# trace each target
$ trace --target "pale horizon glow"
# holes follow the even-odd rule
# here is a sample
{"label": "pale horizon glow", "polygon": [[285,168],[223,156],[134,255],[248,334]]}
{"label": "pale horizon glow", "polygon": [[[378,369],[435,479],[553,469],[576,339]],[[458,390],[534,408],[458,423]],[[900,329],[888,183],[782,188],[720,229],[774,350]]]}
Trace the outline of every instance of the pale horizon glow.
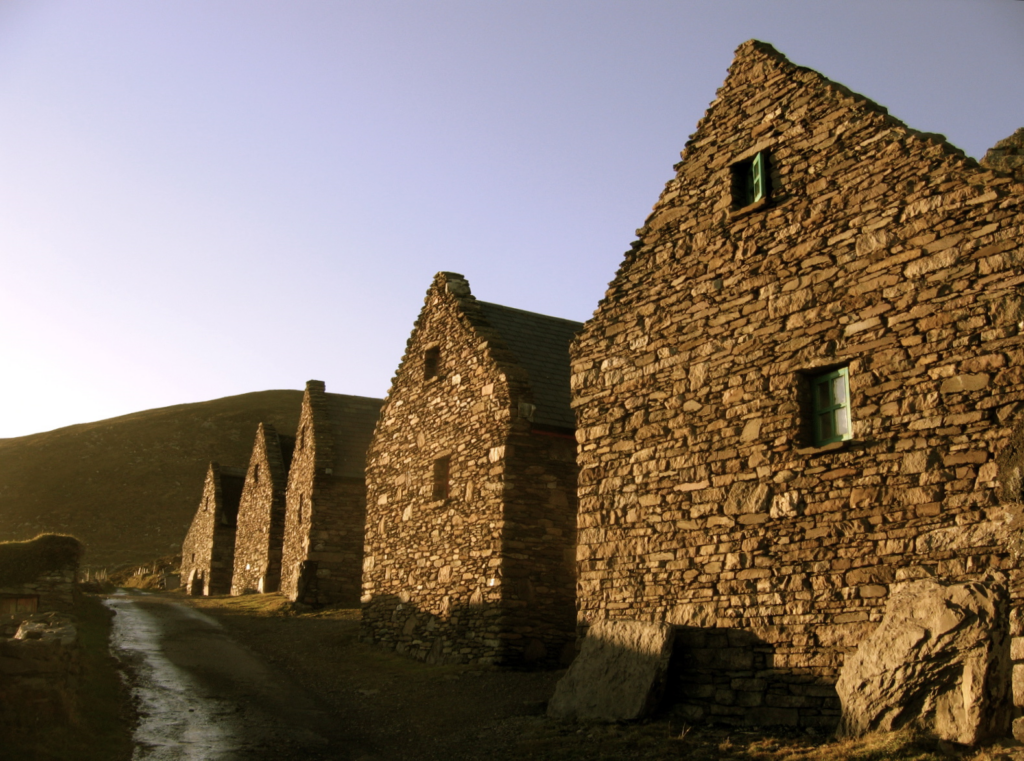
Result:
{"label": "pale horizon glow", "polygon": [[1014,82],[1024,68],[1024,3],[1017,0],[860,0],[856,3],[785,0],[658,1],[370,2],[211,0],[141,3],[124,0],[6,0],[0,7],[0,310],[0,439],[162,407],[323,380],[331,392],[384,397],[434,272],[448,270],[465,274],[479,299],[584,322],[590,316],[726,73],[736,47],[751,37],[768,42],[789,58],[872,99],[913,129],[940,133],[974,159],[1024,124],[1024,103]]}

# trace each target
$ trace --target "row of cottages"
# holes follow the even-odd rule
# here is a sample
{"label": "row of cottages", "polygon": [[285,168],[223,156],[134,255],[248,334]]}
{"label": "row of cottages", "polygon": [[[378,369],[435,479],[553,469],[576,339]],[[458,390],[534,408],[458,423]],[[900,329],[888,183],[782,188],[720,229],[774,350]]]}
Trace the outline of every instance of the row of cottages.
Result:
{"label": "row of cottages", "polygon": [[201,501],[182,547],[181,580],[189,594],[200,595],[284,592],[291,600],[309,604],[357,604],[360,596],[362,537],[365,514],[365,453],[380,410],[380,399],[326,393],[323,381],[308,381],[304,395],[299,427],[295,437],[282,436],[269,424],[260,424],[247,471],[210,464]]}
{"label": "row of cottages", "polygon": [[[902,584],[919,578],[978,579],[994,569],[1014,570],[1006,546],[1006,519],[1024,495],[1024,182],[1022,140],[1005,142],[991,165],[1018,172],[1017,176],[981,166],[938,136],[912,131],[879,106],[810,70],[793,65],[769,45],[750,40],[739,48],[728,75],[595,313],[572,347],[572,402],[579,424],[578,604],[581,625],[619,617],[677,624],[682,658],[677,684],[689,720],[834,727],[840,710],[833,687],[844,660],[881,620],[885,602]],[[1013,635],[1024,634],[1018,607],[1011,619]]]}
{"label": "row of cottages", "polygon": [[576,440],[569,388],[569,345],[582,324],[476,300],[462,275],[441,272],[434,278],[385,401],[367,457],[367,507],[361,638],[427,661],[555,665],[571,656],[575,637]]}

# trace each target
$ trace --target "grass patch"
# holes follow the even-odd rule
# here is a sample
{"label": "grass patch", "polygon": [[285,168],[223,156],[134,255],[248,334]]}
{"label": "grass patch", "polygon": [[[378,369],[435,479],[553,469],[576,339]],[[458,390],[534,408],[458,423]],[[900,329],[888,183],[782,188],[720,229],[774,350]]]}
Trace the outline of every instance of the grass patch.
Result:
{"label": "grass patch", "polygon": [[34,581],[45,573],[70,567],[77,567],[84,551],[82,543],[73,536],[58,534],[42,534],[29,541],[10,541],[0,542],[0,587],[17,586]]}

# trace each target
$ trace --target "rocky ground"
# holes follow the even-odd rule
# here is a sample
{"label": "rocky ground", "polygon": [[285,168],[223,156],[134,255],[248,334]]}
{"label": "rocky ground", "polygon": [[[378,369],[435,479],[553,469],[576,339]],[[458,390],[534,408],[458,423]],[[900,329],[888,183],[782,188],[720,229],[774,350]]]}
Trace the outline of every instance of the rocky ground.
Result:
{"label": "rocky ground", "polygon": [[983,749],[961,748],[908,734],[841,742],[824,735],[799,732],[741,731],[687,726],[668,712],[642,724],[602,726],[567,724],[550,721],[544,715],[545,704],[562,672],[509,672],[462,666],[428,666],[357,642],[359,611],[339,609],[294,614],[278,595],[256,595],[239,598],[178,598],[219,619],[232,636],[267,662],[287,673],[335,714],[340,736],[350,739],[337,757],[370,761],[453,761],[460,759],[566,761],[626,759],[708,759],[760,759],[767,761],[879,761],[883,759],[928,760],[958,758],[974,761],[1024,761],[1024,748],[1011,740]]}

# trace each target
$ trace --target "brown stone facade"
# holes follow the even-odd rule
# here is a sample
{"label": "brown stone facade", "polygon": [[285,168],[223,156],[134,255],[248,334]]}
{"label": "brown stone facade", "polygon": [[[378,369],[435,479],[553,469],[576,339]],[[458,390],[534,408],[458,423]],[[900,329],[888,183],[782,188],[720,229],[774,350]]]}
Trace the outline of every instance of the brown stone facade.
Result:
{"label": "brown stone facade", "polygon": [[363,584],[362,639],[435,663],[450,662],[557,665],[574,639],[575,420],[569,405],[568,345],[581,324],[477,301],[461,274],[439,273],[430,287],[383,408],[367,459],[368,504]]}
{"label": "brown stone facade", "polygon": [[231,586],[231,595],[251,593],[276,592],[280,589],[282,553],[284,537],[286,491],[289,467],[295,443],[293,438],[279,435],[272,425],[260,423],[239,504]]}
{"label": "brown stone facade", "polygon": [[308,605],[344,604],[358,605],[360,593],[364,529],[366,512],[365,469],[366,450],[379,414],[381,399],[325,393],[325,383],[311,380],[307,382],[287,485],[285,529],[281,591],[290,599]]}
{"label": "brown stone facade", "polygon": [[201,500],[182,546],[181,582],[190,595],[207,595],[228,594],[231,590],[236,527],[239,504],[245,480],[245,470],[223,467],[212,461],[208,468]]}
{"label": "brown stone facade", "polygon": [[679,165],[573,350],[573,402],[579,421],[579,620],[582,628],[603,617],[664,621],[679,625],[675,688],[688,720],[834,727],[840,710],[833,686],[845,656],[878,625],[887,599],[904,583],[919,578],[969,579],[1012,565],[1004,543],[1007,506],[1021,494],[1005,494],[1007,447],[1024,411],[1024,186],[1005,174],[986,170],[935,135],[919,134],[887,115],[884,109],[807,69],[794,66],[768,45],[752,41],[740,46],[725,83],[688,143]]}
{"label": "brown stone facade", "polygon": [[1014,176],[1016,180],[1024,182],[1024,126],[1012,135],[1000,141],[986,153],[985,157],[980,162],[983,167],[996,170]]}

